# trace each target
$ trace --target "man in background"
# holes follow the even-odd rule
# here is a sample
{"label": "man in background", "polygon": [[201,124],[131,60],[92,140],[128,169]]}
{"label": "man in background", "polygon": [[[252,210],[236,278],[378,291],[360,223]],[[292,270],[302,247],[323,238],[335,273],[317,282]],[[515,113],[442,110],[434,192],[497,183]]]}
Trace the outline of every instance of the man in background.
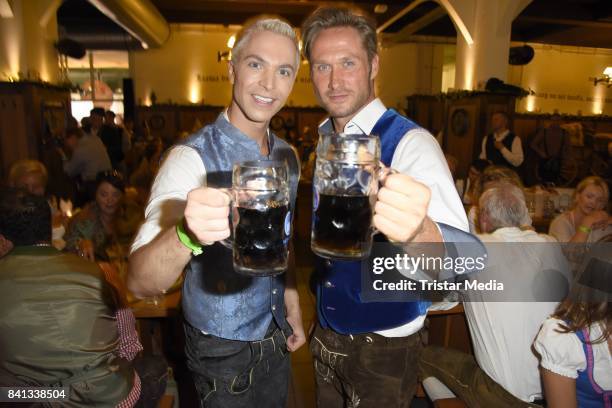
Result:
{"label": "man in background", "polygon": [[[66,400],[78,407],[105,406],[133,407],[141,394],[141,380],[127,359],[121,358],[120,337],[117,320],[113,319],[117,306],[112,290],[97,265],[72,254],[60,252],[51,246],[51,211],[46,199],[19,190],[7,189],[0,192],[0,234],[14,245],[13,249],[0,260],[0,354],[0,386],[68,387]],[[124,351],[132,357],[137,350],[130,347]]]}
{"label": "man in background", "polygon": [[496,111],[491,118],[491,124],[492,132],[485,137],[482,142],[481,152],[479,158],[490,161],[493,165],[500,165],[509,167],[513,169],[518,168],[522,163],[524,159],[522,143],[520,138],[508,129],[509,118],[507,113],[503,111]]}
{"label": "man in background", "polygon": [[561,283],[560,288],[568,288],[568,268],[560,246],[553,237],[520,227],[531,224],[523,193],[519,187],[507,182],[499,182],[482,194],[479,201],[480,214],[479,218],[482,235],[478,236],[488,249],[488,267],[473,277],[480,282],[498,281],[504,283],[504,291],[492,292],[471,290],[462,292],[465,312],[474,349],[474,356],[453,349],[431,346],[425,348],[420,364],[421,371],[420,375],[428,395],[433,399],[449,398],[456,395],[469,406],[492,407],[529,407],[533,401],[542,399],[542,391],[537,359],[531,349],[531,345],[542,323],[554,310],[564,293],[554,293],[555,283]]}
{"label": "man in background", "polygon": [[561,116],[556,113],[551,116],[551,121],[548,127],[542,129],[537,133],[530,146],[537,154],[539,158],[538,169],[538,175],[543,182],[549,182],[554,183],[558,181],[563,162],[569,157],[571,145],[569,136],[566,130],[561,127]]}
{"label": "man in background", "polygon": [[95,190],[95,181],[98,173],[112,170],[112,165],[105,146],[97,134],[102,125],[103,115],[104,110],[100,108],[95,108],[91,110],[89,124],[83,127],[83,130],[76,128],[71,128],[66,131],[65,146],[67,151],[67,155],[64,160],[63,168],[67,175],[77,180],[78,184],[78,197],[76,205],[81,206],[93,198]]}

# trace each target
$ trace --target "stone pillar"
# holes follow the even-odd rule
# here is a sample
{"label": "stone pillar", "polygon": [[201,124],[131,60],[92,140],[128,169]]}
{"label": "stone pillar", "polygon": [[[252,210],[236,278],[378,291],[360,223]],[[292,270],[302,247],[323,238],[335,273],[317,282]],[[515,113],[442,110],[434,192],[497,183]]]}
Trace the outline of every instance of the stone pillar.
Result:
{"label": "stone pillar", "polygon": [[531,0],[443,0],[439,2],[446,8],[458,28],[456,60],[455,89],[481,89],[489,78],[494,77],[506,81],[507,77],[511,30],[512,22],[521,11],[529,4]]}
{"label": "stone pillar", "polygon": [[58,34],[56,12],[62,0],[14,0],[9,3],[13,17],[0,17],[0,80],[5,81],[19,78],[23,79],[40,80],[57,84],[59,77],[58,57],[54,45],[58,38]]}

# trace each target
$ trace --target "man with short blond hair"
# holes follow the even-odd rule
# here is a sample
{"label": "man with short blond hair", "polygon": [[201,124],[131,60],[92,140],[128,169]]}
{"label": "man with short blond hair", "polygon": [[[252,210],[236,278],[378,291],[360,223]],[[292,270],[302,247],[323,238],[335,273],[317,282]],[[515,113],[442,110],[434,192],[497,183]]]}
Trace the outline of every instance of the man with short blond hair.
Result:
{"label": "man with short blond hair", "polygon": [[237,37],[229,67],[229,77],[233,86],[231,103],[215,122],[204,127],[168,153],[153,184],[150,200],[146,210],[146,220],[133,243],[128,278],[129,288],[139,297],[158,294],[169,288],[185,270],[182,299],[188,365],[193,374],[201,405],[205,407],[285,407],[287,398],[290,361],[287,352],[297,350],[305,341],[293,269],[289,269],[285,275],[252,278],[240,275],[232,268],[232,251],[219,242],[230,236],[228,195],[221,189],[231,187],[232,166],[237,162],[268,159],[286,161],[289,169],[290,206],[294,211],[299,177],[299,162],[292,148],[269,130],[270,120],[284,105],[294,83],[299,65],[299,52],[296,34],[288,24],[278,19],[258,18],[246,24]]}

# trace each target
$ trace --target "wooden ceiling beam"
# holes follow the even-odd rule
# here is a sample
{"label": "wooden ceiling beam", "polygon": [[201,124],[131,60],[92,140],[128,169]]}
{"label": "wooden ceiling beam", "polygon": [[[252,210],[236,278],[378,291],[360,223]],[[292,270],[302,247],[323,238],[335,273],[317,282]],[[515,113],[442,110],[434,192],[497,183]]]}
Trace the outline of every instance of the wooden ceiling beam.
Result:
{"label": "wooden ceiling beam", "polygon": [[574,26],[594,28],[612,28],[612,22],[600,21],[592,21],[572,19],[562,19],[545,17],[527,16],[519,16],[515,21],[531,23],[549,24],[558,25]]}
{"label": "wooden ceiling beam", "polygon": [[447,12],[442,7],[438,7],[425,15],[403,27],[400,31],[391,36],[391,41],[400,42],[404,42],[408,41],[414,34],[438,20],[446,16]]}

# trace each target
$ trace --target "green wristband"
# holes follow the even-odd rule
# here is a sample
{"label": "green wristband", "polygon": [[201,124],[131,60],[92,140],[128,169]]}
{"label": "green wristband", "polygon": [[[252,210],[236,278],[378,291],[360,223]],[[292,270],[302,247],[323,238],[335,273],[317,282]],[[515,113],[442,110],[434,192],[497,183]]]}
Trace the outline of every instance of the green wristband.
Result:
{"label": "green wristband", "polygon": [[589,234],[592,230],[591,228],[583,225],[580,225],[578,228],[579,231],[585,233],[585,234]]}
{"label": "green wristband", "polygon": [[194,241],[187,233],[184,228],[184,219],[181,219],[176,225],[176,232],[180,242],[186,247],[191,250],[194,256],[199,255],[203,253],[203,249],[201,244]]}

